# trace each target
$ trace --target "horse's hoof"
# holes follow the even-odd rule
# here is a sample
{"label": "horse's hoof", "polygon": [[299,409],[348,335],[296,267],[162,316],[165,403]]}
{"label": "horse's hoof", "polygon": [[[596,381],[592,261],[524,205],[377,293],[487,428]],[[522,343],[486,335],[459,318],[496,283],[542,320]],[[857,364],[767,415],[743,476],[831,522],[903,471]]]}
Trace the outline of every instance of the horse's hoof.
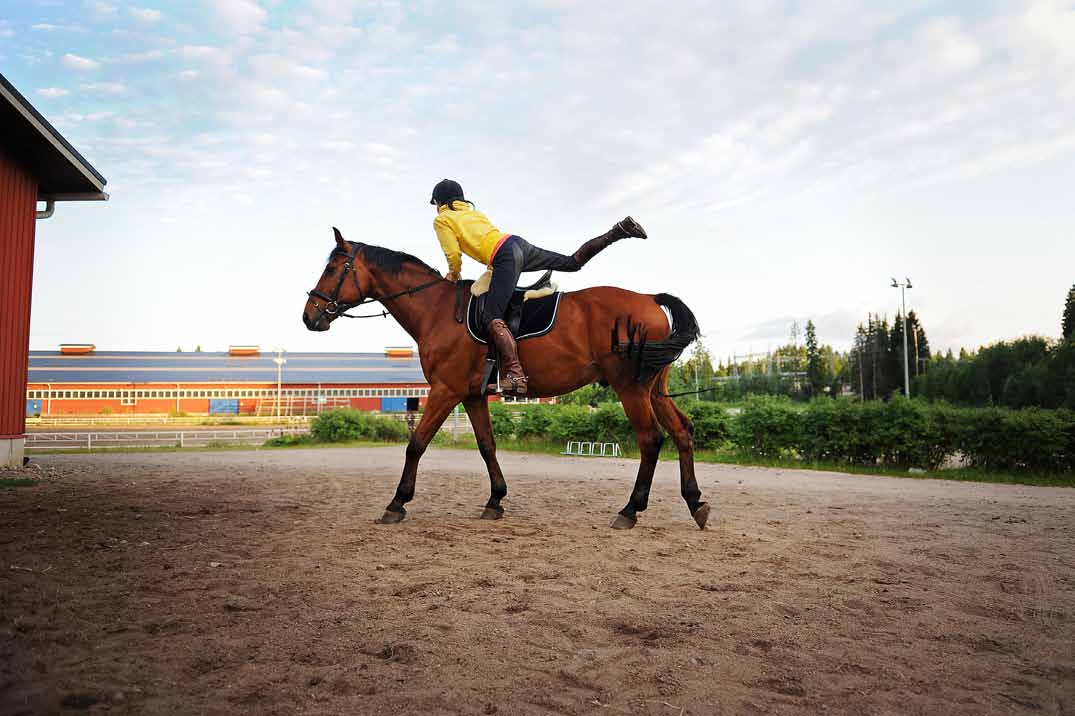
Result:
{"label": "horse's hoof", "polygon": [[611,524],[611,528],[619,530],[625,530],[634,528],[637,522],[637,518],[633,518],[621,513],[620,512]]}
{"label": "horse's hoof", "polygon": [[487,506],[482,513],[480,519],[485,520],[497,520],[502,519],[504,515],[504,511],[502,508],[499,510]]}
{"label": "horse's hoof", "polygon": [[397,512],[386,510],[382,516],[374,521],[378,524],[393,524],[401,522],[405,517],[405,513]]}
{"label": "horse's hoof", "polygon": [[694,512],[693,517],[700,529],[705,530],[707,521],[710,513],[710,506],[708,503],[704,503]]}

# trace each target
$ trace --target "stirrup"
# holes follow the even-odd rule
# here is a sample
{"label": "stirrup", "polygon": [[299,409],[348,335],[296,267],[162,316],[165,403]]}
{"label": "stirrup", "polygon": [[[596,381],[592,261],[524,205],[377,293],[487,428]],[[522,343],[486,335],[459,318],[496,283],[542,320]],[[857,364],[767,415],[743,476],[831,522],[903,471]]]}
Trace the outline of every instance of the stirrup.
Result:
{"label": "stirrup", "polygon": [[[493,392],[503,395],[523,396],[527,394],[528,388],[528,379],[525,376],[521,379],[515,378],[500,378],[497,383],[488,385],[488,389]],[[505,385],[506,381],[510,382],[510,388],[506,390]]]}

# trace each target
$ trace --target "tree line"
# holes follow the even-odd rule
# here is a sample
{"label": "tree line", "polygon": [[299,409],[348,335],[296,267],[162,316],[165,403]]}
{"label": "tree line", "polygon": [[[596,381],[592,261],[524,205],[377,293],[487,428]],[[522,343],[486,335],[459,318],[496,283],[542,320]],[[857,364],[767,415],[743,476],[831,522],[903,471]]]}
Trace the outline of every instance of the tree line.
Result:
{"label": "tree line", "polygon": [[[669,377],[669,393],[685,393],[704,401],[737,402],[753,395],[777,395],[803,401],[816,397],[851,394],[862,400],[886,400],[904,392],[904,319],[899,313],[891,323],[885,315],[868,314],[865,322],[858,325],[849,351],[841,352],[820,343],[812,320],[806,324],[804,345],[793,341],[763,355],[716,361],[703,342],[696,343],[690,355],[672,366]],[[924,326],[915,311],[909,311],[906,318],[907,369],[911,396],[969,406],[1075,408],[1075,285],[1068,292],[1061,319],[1060,339],[1033,336],[1000,342],[976,350],[933,354]],[[593,406],[618,400],[608,387],[590,386],[562,398],[561,402]]]}

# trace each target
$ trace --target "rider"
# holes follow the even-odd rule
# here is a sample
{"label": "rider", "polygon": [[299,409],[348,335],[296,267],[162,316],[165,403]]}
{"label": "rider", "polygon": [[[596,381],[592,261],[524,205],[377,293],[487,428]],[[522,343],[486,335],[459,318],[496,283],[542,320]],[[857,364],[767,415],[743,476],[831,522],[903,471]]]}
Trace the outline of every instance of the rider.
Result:
{"label": "rider", "polygon": [[449,267],[448,280],[457,281],[461,278],[461,252],[492,268],[492,276],[485,307],[489,333],[500,355],[504,370],[499,385],[500,392],[522,395],[527,392],[527,378],[519,361],[516,343],[503,318],[514,289],[522,272],[548,270],[576,272],[598,253],[616,241],[627,237],[648,238],[643,228],[629,216],[619,222],[608,232],[584,243],[573,255],[567,256],[536,247],[518,236],[502,232],[467,200],[459,183],[445,178],[434,186],[430,203],[437,207],[434,229],[446,256]]}

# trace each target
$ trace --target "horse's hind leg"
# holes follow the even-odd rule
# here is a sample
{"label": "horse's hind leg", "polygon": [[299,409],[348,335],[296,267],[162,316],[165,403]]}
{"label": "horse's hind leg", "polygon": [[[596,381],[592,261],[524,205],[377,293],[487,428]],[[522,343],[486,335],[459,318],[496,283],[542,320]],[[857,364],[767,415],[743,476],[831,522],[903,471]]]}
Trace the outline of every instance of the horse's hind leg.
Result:
{"label": "horse's hind leg", "polygon": [[487,398],[483,396],[479,398],[470,398],[463,403],[471,422],[480,453],[485,461],[489,473],[491,494],[482,514],[481,519],[499,519],[503,516],[504,510],[500,503],[507,493],[507,486],[496,456],[495,437],[492,430]]}
{"label": "horse's hind leg", "polygon": [[710,513],[710,505],[700,501],[701,495],[695,475],[693,451],[693,425],[691,421],[670,398],[664,396],[660,393],[665,380],[661,379],[655,386],[651,395],[653,408],[660,425],[671,435],[679,454],[681,493],[693,517],[700,528],[704,530]]}
{"label": "horse's hind leg", "polygon": [[663,437],[648,394],[648,387],[639,384],[635,384],[622,390],[616,389],[628,418],[635,432],[641,455],[641,459],[635,485],[627,504],[620,512],[612,524],[614,529],[629,529],[635,526],[638,512],[644,511],[647,507],[652,480],[658,459]]}
{"label": "horse's hind leg", "polygon": [[406,450],[406,460],[403,472],[394,497],[381,518],[375,521],[382,524],[390,524],[402,521],[406,514],[405,504],[414,498],[416,476],[419,460],[447,416],[459,401],[445,390],[433,388],[429,395],[425,410],[411,438]]}

